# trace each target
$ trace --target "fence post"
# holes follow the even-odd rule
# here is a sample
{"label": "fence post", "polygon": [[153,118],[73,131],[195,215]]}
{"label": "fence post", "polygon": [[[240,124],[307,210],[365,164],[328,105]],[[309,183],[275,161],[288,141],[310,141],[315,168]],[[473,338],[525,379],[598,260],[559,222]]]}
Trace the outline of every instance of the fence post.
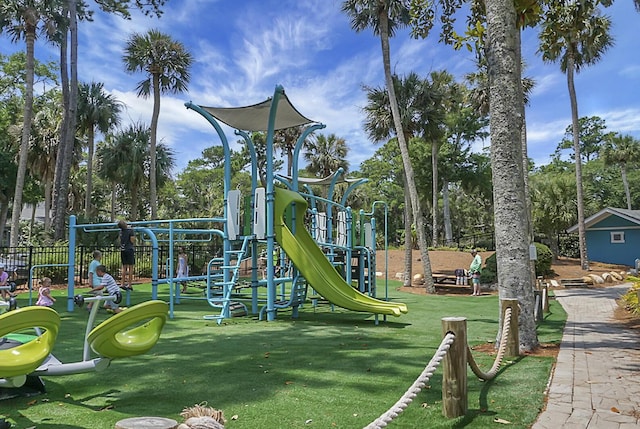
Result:
{"label": "fence post", "polygon": [[454,334],[455,338],[449,350],[442,361],[443,369],[442,393],[443,401],[443,415],[448,418],[455,418],[465,415],[468,409],[467,386],[467,342],[466,323],[467,319],[463,317],[446,317],[441,319],[442,321],[443,337],[450,332]]}
{"label": "fence post", "polygon": [[519,330],[518,326],[519,314],[519,304],[517,299],[501,299],[501,320],[504,320],[505,313],[507,308],[511,308],[511,322],[509,326],[510,332],[509,338],[507,340],[507,344],[505,354],[507,356],[519,356]]}
{"label": "fence post", "polygon": [[545,313],[549,313],[549,302],[548,287],[548,283],[544,281],[542,288],[542,298],[543,312]]}
{"label": "fence post", "polygon": [[535,290],[533,291],[534,295],[534,317],[536,322],[539,322],[543,320],[542,310],[543,306],[542,301],[542,294],[541,290]]}

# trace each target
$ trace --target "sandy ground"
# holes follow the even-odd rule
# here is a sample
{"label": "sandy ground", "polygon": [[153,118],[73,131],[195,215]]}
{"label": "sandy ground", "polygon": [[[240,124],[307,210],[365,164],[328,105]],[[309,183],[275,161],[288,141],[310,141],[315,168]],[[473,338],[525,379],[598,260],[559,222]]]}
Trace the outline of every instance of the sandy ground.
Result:
{"label": "sandy ground", "polygon": [[[556,263],[552,264],[552,268],[555,274],[549,277],[556,279],[565,279],[580,278],[589,273],[599,274],[611,271],[626,271],[630,267],[598,263],[594,262],[590,263],[590,269],[587,273],[581,269],[579,260],[568,258],[561,258]],[[468,268],[472,260],[470,253],[458,251],[429,251],[429,257],[433,273],[441,272],[446,273],[451,272],[457,268],[469,269]],[[384,271],[385,267],[385,262],[388,258],[389,272],[389,276],[395,278],[396,273],[404,273],[404,262],[405,254],[404,250],[389,250],[387,258],[384,251],[379,252],[377,256],[377,261],[378,271]],[[412,255],[413,257],[413,274],[424,274],[419,250],[414,250]],[[480,252],[483,261],[495,252]]]}

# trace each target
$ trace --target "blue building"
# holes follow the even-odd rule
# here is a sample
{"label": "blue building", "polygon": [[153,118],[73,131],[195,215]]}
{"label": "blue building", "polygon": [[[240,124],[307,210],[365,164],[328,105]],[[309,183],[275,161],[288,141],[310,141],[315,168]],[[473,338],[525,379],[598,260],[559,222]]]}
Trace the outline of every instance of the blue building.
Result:
{"label": "blue building", "polygon": [[[636,258],[640,258],[640,210],[632,210],[608,207],[585,219],[585,230],[588,259],[592,261],[625,265],[634,267]],[[578,224],[567,229],[567,233],[578,233]]]}

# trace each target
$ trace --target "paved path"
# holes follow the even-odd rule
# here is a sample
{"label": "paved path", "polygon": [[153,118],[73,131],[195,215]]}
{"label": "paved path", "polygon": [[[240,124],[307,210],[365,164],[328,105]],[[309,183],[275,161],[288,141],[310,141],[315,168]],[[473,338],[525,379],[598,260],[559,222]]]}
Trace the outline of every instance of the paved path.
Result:
{"label": "paved path", "polygon": [[629,289],[629,283],[605,288],[566,289],[553,291],[568,315],[557,362],[549,388],[548,406],[531,429],[623,429],[640,428],[640,337],[637,333],[624,328],[613,320],[613,314],[617,305],[616,300]]}

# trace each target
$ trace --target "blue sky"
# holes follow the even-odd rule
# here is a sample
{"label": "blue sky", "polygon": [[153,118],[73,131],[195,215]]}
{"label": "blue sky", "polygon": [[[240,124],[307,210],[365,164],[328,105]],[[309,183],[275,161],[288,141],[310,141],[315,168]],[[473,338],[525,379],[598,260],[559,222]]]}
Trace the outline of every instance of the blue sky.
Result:
{"label": "blue sky", "polygon": [[[384,82],[379,40],[369,32],[354,33],[346,16],[340,12],[341,0],[170,0],[161,19],[150,18],[137,13],[128,21],[96,12],[94,22],[80,24],[79,80],[103,82],[107,91],[126,104],[124,122],[150,122],[153,100],[137,98],[134,89],[144,75],[124,73],[122,57],[127,38],[132,33],[158,29],[186,45],[195,58],[188,93],[162,96],[158,137],[176,151],[178,173],[192,159],[199,157],[203,149],[220,143],[212,127],[198,114],[183,107],[187,100],[201,105],[233,107],[255,104],[271,96],[276,85],[283,85],[289,98],[302,114],[327,126],[323,131],[344,138],[349,146],[349,160],[353,171],[379,147],[368,141],[362,129],[363,115],[361,110],[367,101],[361,86],[381,86]],[[619,0],[605,12],[612,17],[615,45],[597,65],[584,70],[575,77],[580,116],[599,116],[605,119],[609,131],[621,132],[640,138],[640,13],[636,12],[631,0]],[[544,64],[537,54],[537,30],[527,30],[523,35],[523,55],[527,65],[526,74],[536,82],[527,111],[528,154],[539,165],[547,163],[570,122],[570,109],[566,80],[556,64]],[[392,66],[399,75],[414,71],[424,76],[431,71],[445,69],[459,78],[473,69],[473,58],[466,52],[456,52],[446,46],[438,44],[436,34],[425,40],[414,40],[405,32],[392,39],[391,54]],[[42,61],[57,61],[57,49],[38,42],[35,55]],[[2,35],[0,42],[2,54],[22,49],[24,45],[13,45]],[[225,127],[230,142],[236,141],[233,131]],[[482,143],[474,144],[474,150],[481,150]]]}

